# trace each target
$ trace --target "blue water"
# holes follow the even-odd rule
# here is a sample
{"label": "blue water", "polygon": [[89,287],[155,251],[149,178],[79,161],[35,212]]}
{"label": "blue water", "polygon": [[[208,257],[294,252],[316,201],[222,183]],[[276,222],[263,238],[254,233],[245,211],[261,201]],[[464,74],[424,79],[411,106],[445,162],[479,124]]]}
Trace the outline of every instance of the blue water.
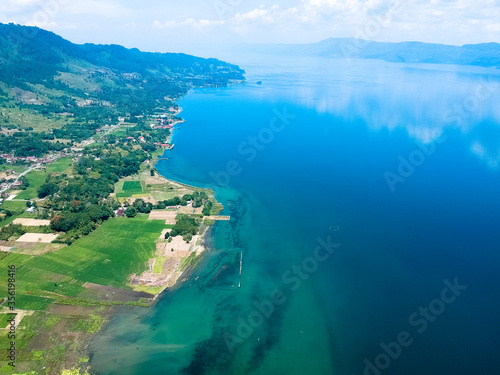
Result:
{"label": "blue water", "polygon": [[[500,153],[500,72],[493,69],[437,65],[392,64],[388,62],[310,58],[281,59],[237,57],[232,60],[247,71],[248,83],[225,88],[195,90],[180,101],[185,121],[174,133],[175,148],[156,167],[165,177],[199,186],[212,187],[232,221],[215,224],[207,241],[209,249],[202,262],[183,284],[166,293],[151,310],[129,309],[119,314],[94,342],[93,366],[102,374],[498,374],[497,353],[500,348],[499,295]],[[238,273],[243,253],[242,277]]]}

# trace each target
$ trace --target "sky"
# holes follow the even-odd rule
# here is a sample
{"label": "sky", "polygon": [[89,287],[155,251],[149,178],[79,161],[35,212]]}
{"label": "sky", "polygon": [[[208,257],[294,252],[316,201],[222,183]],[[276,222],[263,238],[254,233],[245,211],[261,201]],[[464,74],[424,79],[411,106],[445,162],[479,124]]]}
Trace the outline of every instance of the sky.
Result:
{"label": "sky", "polygon": [[356,37],[369,40],[397,42],[404,41],[417,41],[457,45],[485,42],[500,42],[500,0],[283,0],[105,0],[1,0],[0,5],[0,22],[37,26],[54,32],[75,43],[119,44],[130,48],[135,47],[145,51],[197,53],[202,56],[213,48],[241,43],[314,43],[330,37]]}

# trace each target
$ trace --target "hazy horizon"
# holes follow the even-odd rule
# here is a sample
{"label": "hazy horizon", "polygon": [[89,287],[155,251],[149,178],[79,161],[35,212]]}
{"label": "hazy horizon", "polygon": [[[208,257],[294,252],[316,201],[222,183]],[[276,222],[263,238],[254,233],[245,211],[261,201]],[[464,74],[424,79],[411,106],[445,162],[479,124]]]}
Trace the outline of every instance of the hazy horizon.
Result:
{"label": "hazy horizon", "polygon": [[145,51],[164,52],[180,52],[202,55],[206,55],[240,43],[286,43],[298,44],[315,43],[330,38],[356,38],[381,42],[396,42],[413,41],[453,45],[473,44],[500,41],[500,25],[496,22],[500,17],[500,0],[483,0],[476,2],[469,0],[446,1],[442,0],[401,2],[381,0],[296,0],[292,1],[276,0],[270,1],[216,0],[206,1],[194,0],[187,4],[166,1],[153,0],[145,4],[138,4],[129,0],[81,0],[71,2],[67,0],[7,0],[0,5],[0,22],[34,26],[51,31],[75,43],[116,44]]}

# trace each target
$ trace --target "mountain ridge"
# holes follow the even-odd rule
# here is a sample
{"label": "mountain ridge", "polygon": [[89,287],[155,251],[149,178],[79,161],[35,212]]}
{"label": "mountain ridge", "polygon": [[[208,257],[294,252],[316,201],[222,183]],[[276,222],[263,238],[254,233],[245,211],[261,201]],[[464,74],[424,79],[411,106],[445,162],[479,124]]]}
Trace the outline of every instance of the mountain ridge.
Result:
{"label": "mountain ridge", "polygon": [[393,43],[395,42],[379,42],[353,38],[328,38],[315,43],[301,44],[241,44],[237,51],[244,51],[289,56],[310,56],[342,58],[377,59],[393,62],[426,63],[469,65],[488,67],[500,67],[500,44],[494,42],[474,44],[466,44],[460,46],[412,41]]}

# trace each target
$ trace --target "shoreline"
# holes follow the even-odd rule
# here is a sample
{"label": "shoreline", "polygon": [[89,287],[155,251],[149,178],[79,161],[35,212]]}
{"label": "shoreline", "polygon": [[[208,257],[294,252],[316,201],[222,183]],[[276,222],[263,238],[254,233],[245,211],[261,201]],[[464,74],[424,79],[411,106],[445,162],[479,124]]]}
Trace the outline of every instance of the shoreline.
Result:
{"label": "shoreline", "polygon": [[[146,312],[160,300],[166,290],[178,287],[187,280],[190,274],[200,261],[207,250],[206,243],[206,239],[210,232],[214,223],[203,226],[194,238],[194,243],[190,245],[191,252],[195,255],[182,270],[179,270],[180,262],[169,272],[165,274],[160,273],[156,280],[159,285],[160,290],[155,293],[148,303],[148,306],[143,306]],[[92,361],[93,354],[91,347],[93,340],[102,332],[107,328],[111,321],[119,312],[122,308],[139,307],[135,306],[118,305],[110,307],[108,311],[104,314],[105,321],[99,330],[84,340],[83,349],[81,354],[89,358],[88,366],[85,371],[93,372]],[[164,149],[161,153],[158,152],[150,161],[155,171],[155,178],[163,181],[163,183],[192,191],[205,190],[210,190],[212,196],[216,203],[222,207],[219,212],[223,210],[223,206],[217,201],[213,190],[190,185],[170,179],[159,173],[156,167],[160,158],[164,157],[170,149]],[[132,285],[132,280],[137,277],[153,276],[151,282],[155,284],[153,273],[156,257],[148,259],[149,269],[145,271],[140,275],[131,274],[129,286],[135,291],[134,285],[138,289],[142,286],[149,286],[144,283]],[[170,143],[174,135],[175,126],[185,122],[183,119],[175,122],[167,139],[167,143]],[[169,256],[163,256],[164,261],[169,261]],[[182,112],[182,108],[179,107],[176,116]],[[160,279],[162,276],[168,280],[162,282]],[[158,238],[154,243],[161,243]],[[209,220],[216,215],[211,215]]]}
{"label": "shoreline", "polygon": [[[211,227],[213,223],[200,229],[190,242],[189,250],[192,254],[196,254],[193,260],[188,264],[186,268],[179,270],[182,265],[180,260],[168,274],[158,274],[166,277],[166,284],[161,286],[161,290],[155,294],[152,300],[151,305],[157,300],[166,289],[178,286],[179,280],[185,275],[201,260],[201,256],[206,252],[205,241]],[[203,190],[210,190],[217,205],[221,203],[215,199],[215,193],[212,189],[208,189],[182,183],[168,178],[159,173],[156,167],[160,160],[170,149],[165,149],[161,155],[155,155],[150,161],[155,171],[155,177],[164,181],[164,183],[195,191],[198,189]],[[173,123],[170,134],[167,139],[167,143],[170,143],[174,135],[175,126],[185,122],[183,118]],[[149,264],[151,268],[138,277],[145,275],[152,275],[154,267],[154,263],[156,258],[148,259],[149,263],[153,259],[153,265]],[[152,280],[157,279],[151,284],[160,284],[159,275],[156,279],[153,275]],[[172,259],[172,256],[164,255],[162,258],[166,261]],[[177,117],[183,110],[179,106],[175,114]],[[157,239],[157,247],[160,242]],[[134,274],[130,276],[133,278]]]}

